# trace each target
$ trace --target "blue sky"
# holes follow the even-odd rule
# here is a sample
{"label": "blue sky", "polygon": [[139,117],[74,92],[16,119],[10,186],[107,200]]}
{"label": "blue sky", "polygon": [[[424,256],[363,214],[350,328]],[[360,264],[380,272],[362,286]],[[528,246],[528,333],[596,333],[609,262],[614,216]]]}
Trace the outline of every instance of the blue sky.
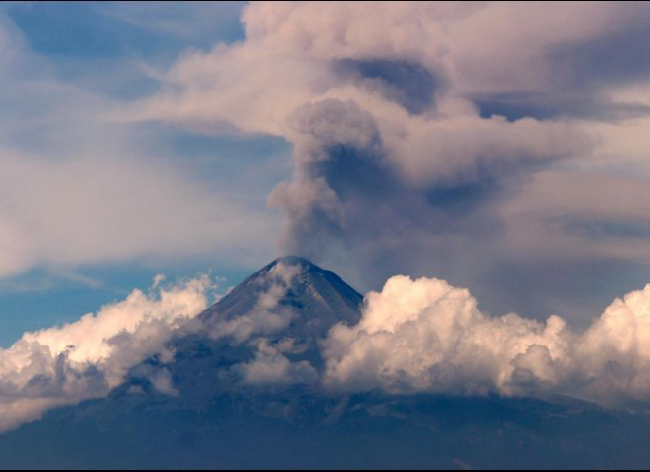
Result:
{"label": "blue sky", "polygon": [[[37,63],[39,67],[20,67],[18,83],[44,80],[88,94],[90,100],[107,97],[113,101],[130,100],[156,91],[160,84],[148,75],[146,68],[168,68],[187,49],[209,50],[216,42],[230,43],[242,39],[243,31],[239,18],[242,4],[235,2],[202,5],[161,2],[124,4],[107,2],[86,3],[58,2],[36,4],[25,1],[1,5],[0,16],[16,41],[22,43],[20,54]],[[208,271],[226,278],[228,284],[236,284],[258,266],[252,262],[225,261],[206,255],[183,260],[156,259],[84,264],[80,267],[53,267],[41,264],[0,279],[0,346],[9,346],[25,332],[75,320],[85,313],[94,311],[104,304],[122,298],[135,287],[148,288],[156,273],[163,272],[171,279]],[[290,147],[283,139],[274,137],[210,136],[154,123],[137,126],[138,144],[145,153],[176,164],[176,169],[216,191],[226,188],[234,189],[254,207],[265,209],[264,199],[276,183],[290,175]],[[34,117],[52,99],[44,95],[30,103],[17,97],[8,89],[2,96],[4,119],[11,120],[17,130],[3,137],[5,144],[52,159],[52,140],[46,136],[53,124],[48,122],[33,123]],[[262,263],[275,256],[271,245],[258,260]],[[66,103],[54,103],[56,111],[66,112]]]}

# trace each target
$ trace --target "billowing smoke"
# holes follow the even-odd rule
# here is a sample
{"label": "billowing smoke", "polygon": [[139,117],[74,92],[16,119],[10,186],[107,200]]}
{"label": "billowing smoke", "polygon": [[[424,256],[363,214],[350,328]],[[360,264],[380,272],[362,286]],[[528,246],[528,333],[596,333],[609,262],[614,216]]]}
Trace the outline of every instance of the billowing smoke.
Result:
{"label": "billowing smoke", "polygon": [[228,121],[244,131],[277,134],[294,144],[294,179],[278,186],[269,198],[270,205],[282,208],[287,216],[281,245],[284,251],[323,259],[323,250],[340,243],[362,251],[371,234],[377,246],[373,252],[399,245],[406,234],[411,235],[410,245],[439,244],[435,239],[443,225],[448,233],[476,222],[472,214],[452,217],[440,209],[447,204],[433,190],[465,188],[487,179],[498,181],[528,168],[582,155],[591,149],[591,137],[566,120],[541,120],[531,117],[510,121],[502,116],[481,117],[479,108],[460,91],[454,59],[465,51],[447,51],[458,43],[446,30],[446,24],[460,26],[485,12],[480,7],[463,5],[449,6],[406,4],[375,5],[290,3],[281,5],[253,4],[243,14],[247,39],[230,47],[220,45],[208,54],[190,53],[177,63],[168,78],[174,87],[140,105],[135,117],[179,121],[204,130]]}
{"label": "billowing smoke", "polygon": [[[292,180],[278,184],[267,203],[285,213],[280,252],[302,254],[322,263],[344,268],[356,283],[377,286],[393,273],[435,274],[478,290],[485,303],[499,311],[513,307],[540,315],[565,307],[583,317],[617,292],[613,291],[587,305],[578,306],[574,291],[593,290],[596,281],[566,275],[573,282],[553,285],[557,273],[571,270],[606,277],[605,263],[614,260],[626,265],[649,259],[648,215],[630,212],[625,202],[648,192],[647,145],[621,137],[621,129],[647,130],[646,107],[630,98],[629,84],[647,83],[650,71],[646,64],[650,11],[647,4],[619,6],[610,2],[561,6],[551,10],[540,4],[384,2],[378,3],[261,2],[248,5],[243,12],[246,39],[230,45],[220,44],[208,52],[188,52],[168,71],[160,92],[122,113],[118,119],[168,121],[205,133],[223,133],[229,129],[280,136],[294,146]],[[604,206],[595,203],[603,186],[616,188],[617,197]],[[540,279],[551,280],[543,295],[538,290]],[[522,289],[513,292],[507,288],[516,279]],[[624,167],[616,176],[607,171]],[[599,186],[584,184],[598,178]]]}
{"label": "billowing smoke", "polygon": [[431,392],[453,394],[483,394],[494,392],[506,395],[568,394],[610,406],[650,402],[650,285],[614,301],[583,334],[575,334],[561,317],[553,314],[543,323],[512,313],[497,317],[482,312],[468,290],[454,287],[442,280],[425,278],[414,280],[405,276],[395,276],[388,280],[381,292],[372,292],[367,295],[362,320],[355,326],[336,325],[325,343],[324,352],[328,362],[324,381],[330,388],[348,390],[366,390],[378,388],[392,393]]}
{"label": "billowing smoke", "polygon": [[[160,285],[161,280],[157,279],[150,294],[134,289],[125,300],[104,306],[95,314],[90,313],[75,322],[62,326],[24,334],[20,340],[7,349],[0,349],[0,431],[39,417],[47,409],[105,395],[122,382],[129,369],[147,357],[158,356],[163,363],[171,361],[175,355],[165,346],[172,334],[206,307],[211,283],[206,276],[165,288]],[[153,386],[166,393],[174,390],[163,370],[151,379]]]}

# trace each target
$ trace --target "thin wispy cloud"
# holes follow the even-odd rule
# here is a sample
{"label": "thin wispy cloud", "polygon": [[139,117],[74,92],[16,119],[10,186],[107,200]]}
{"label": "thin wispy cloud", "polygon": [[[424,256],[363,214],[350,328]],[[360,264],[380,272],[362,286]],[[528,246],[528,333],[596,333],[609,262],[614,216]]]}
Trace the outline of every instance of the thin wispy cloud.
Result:
{"label": "thin wispy cloud", "polygon": [[0,141],[0,215],[0,277],[7,278],[41,267],[64,274],[91,266],[142,261],[176,261],[201,257],[228,260],[227,253],[273,254],[273,242],[256,237],[277,226],[273,216],[255,207],[254,199],[234,195],[212,185],[170,152],[157,152],[162,132],[113,125],[103,120],[102,115],[118,106],[119,100],[77,86],[62,79],[44,56],[32,50],[19,29],[0,13],[0,47],[3,51],[0,100],[2,104]]}

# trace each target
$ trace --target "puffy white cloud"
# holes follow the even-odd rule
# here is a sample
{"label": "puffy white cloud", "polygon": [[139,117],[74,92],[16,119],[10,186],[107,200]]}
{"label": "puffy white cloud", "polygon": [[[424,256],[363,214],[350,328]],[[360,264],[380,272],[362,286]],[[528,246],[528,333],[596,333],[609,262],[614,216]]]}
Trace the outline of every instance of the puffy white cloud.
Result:
{"label": "puffy white cloud", "polygon": [[[211,283],[206,276],[168,287],[157,286],[149,294],[135,289],[125,300],[104,306],[95,314],[89,313],[76,322],[57,327],[24,334],[20,340],[7,349],[0,349],[0,431],[37,418],[47,409],[105,395],[122,382],[129,369],[148,356],[157,355],[164,362],[172,361],[173,355],[165,345],[173,333],[206,307]],[[152,384],[163,393],[171,394],[175,392],[168,372],[163,369],[152,373]]]}
{"label": "puffy white cloud", "polygon": [[233,368],[241,373],[244,383],[254,385],[277,385],[307,383],[311,383],[317,380],[318,374],[309,361],[303,360],[292,362],[285,356],[285,352],[295,350],[291,340],[286,340],[273,344],[264,339],[258,342],[257,351],[253,360],[238,364]]}
{"label": "puffy white cloud", "polygon": [[481,312],[468,290],[454,287],[442,280],[423,278],[413,280],[405,276],[395,276],[389,279],[381,292],[372,292],[367,295],[361,321],[356,326],[336,325],[323,347],[328,367],[323,381],[332,389],[365,390],[376,388],[399,393],[422,391],[455,394],[482,394],[493,392],[509,395],[542,395],[550,393],[568,394],[610,405],[623,405],[633,401],[645,404],[650,400],[650,343],[650,283],[642,290],[631,292],[622,299],[616,299],[584,333],[577,334],[557,315],[550,316],[544,324],[512,313],[497,317]]}
{"label": "puffy white cloud", "polygon": [[358,388],[380,387],[389,391],[414,390],[441,392],[483,393],[493,390],[509,393],[517,392],[517,378],[523,369],[539,384],[557,384],[559,371],[553,366],[563,362],[568,356],[571,338],[565,322],[557,316],[550,317],[545,324],[513,314],[493,318],[478,310],[476,301],[467,290],[453,287],[443,280],[422,278],[413,280],[405,276],[395,276],[389,279],[381,292],[372,292],[367,295],[362,319],[358,325],[350,327],[339,325],[333,328],[327,342],[325,352],[328,362],[327,381],[332,384],[343,384]]}
{"label": "puffy white cloud", "polygon": [[579,361],[578,366],[581,376],[585,381],[585,389],[604,400],[616,401],[622,398],[647,402],[650,396],[650,283],[641,290],[630,292],[621,299],[616,299],[583,335],[578,344]]}

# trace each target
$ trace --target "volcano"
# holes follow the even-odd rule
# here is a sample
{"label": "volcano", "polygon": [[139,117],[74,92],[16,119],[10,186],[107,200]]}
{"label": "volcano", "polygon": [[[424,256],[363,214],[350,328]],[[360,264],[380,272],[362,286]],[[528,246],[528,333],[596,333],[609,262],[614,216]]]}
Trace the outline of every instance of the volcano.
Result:
{"label": "volcano", "polygon": [[[246,279],[223,299],[200,315],[199,319],[208,325],[238,318],[258,309],[285,310],[291,311],[295,316],[291,323],[287,334],[298,338],[303,341],[317,337],[324,337],[332,326],[339,322],[355,324],[359,321],[360,315],[359,309],[364,297],[333,272],[322,269],[306,259],[295,256],[285,256],[277,259]],[[264,306],[265,301],[269,305],[272,301],[274,306]],[[268,293],[275,289],[274,293]]]}
{"label": "volcano", "polygon": [[650,416],[607,411],[589,403],[565,397],[539,398],[503,398],[495,395],[478,397],[425,394],[395,395],[380,391],[356,392],[330,391],[320,383],[326,363],[321,354],[322,341],[334,324],[357,324],[363,309],[363,297],[334,273],[293,255],[275,260],[251,276],[177,332],[167,346],[172,358],[154,355],[132,368],[123,382],[106,397],[50,411],[43,418],[0,435],[0,468],[495,468],[642,468],[650,464]]}
{"label": "volcano", "polygon": [[[187,401],[199,403],[207,401],[217,392],[270,387],[315,383],[325,366],[319,343],[327,334],[332,326],[338,323],[354,324],[359,321],[363,297],[334,273],[323,269],[303,258],[290,256],[277,259],[251,275],[222,299],[202,313],[169,344],[175,353],[175,361],[163,368],[171,372],[175,387]],[[151,372],[160,366],[156,359],[150,359],[134,369],[121,389],[150,388]]]}

